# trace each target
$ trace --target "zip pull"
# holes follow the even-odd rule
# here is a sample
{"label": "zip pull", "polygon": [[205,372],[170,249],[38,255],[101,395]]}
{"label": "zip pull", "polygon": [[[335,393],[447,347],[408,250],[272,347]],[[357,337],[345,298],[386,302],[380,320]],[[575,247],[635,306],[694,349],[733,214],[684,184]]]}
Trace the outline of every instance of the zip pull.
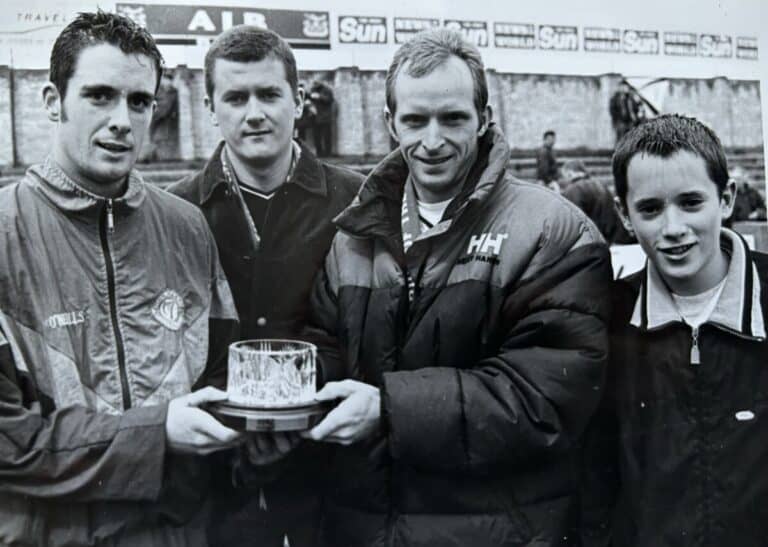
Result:
{"label": "zip pull", "polygon": [[114,224],[113,203],[113,199],[108,199],[106,203],[107,217],[107,229],[109,234],[114,233]]}
{"label": "zip pull", "polygon": [[692,328],[692,343],[690,357],[690,361],[691,365],[700,365],[699,335],[699,331],[698,327]]}

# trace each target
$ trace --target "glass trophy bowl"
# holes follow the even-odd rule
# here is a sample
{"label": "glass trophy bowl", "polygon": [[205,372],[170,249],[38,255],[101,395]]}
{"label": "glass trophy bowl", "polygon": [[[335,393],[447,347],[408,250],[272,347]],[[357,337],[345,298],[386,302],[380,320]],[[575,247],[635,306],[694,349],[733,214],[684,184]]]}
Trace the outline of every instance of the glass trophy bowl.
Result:
{"label": "glass trophy bowl", "polygon": [[211,409],[223,423],[240,430],[253,431],[290,431],[310,429],[328,410],[328,406],[315,400],[316,386],[316,348],[313,344],[296,340],[258,339],[237,342],[230,345],[229,352],[227,387],[228,400],[214,404]]}

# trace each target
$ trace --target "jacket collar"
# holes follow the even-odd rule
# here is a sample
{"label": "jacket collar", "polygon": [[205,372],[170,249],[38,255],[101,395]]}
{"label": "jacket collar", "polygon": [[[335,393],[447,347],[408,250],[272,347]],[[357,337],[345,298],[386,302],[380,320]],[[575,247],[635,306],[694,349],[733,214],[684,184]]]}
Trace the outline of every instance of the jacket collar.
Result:
{"label": "jacket collar", "polygon": [[[28,170],[40,191],[55,205],[62,210],[77,213],[100,213],[107,199],[91,192],[79,185],[64,172],[56,163],[50,155],[42,164],[33,166]],[[117,209],[136,209],[143,203],[146,193],[143,180],[139,172],[134,169],[129,172],[126,191],[122,196],[112,200]]]}
{"label": "jacket collar", "polygon": [[[365,180],[358,194],[350,205],[333,220],[342,230],[361,237],[369,237],[400,238],[402,201],[406,183],[410,173],[399,147],[385,157],[372,171]],[[478,157],[473,167],[468,174],[462,189],[449,205],[445,215],[446,220],[440,223],[449,222],[458,216],[471,204],[484,201],[505,173],[510,155],[510,151],[504,135],[493,123],[484,136],[480,139]],[[441,232],[445,231],[445,226],[435,226],[434,230]]]}
{"label": "jacket collar", "polygon": [[[302,144],[292,141],[294,147],[299,149],[299,159],[292,176],[290,182],[313,194],[323,197],[327,196],[327,183],[324,169],[318,159],[307,147]],[[199,205],[205,204],[211,197],[218,186],[228,184],[224,172],[221,160],[222,152],[226,142],[221,141],[212,156],[203,169],[198,195]]]}
{"label": "jacket collar", "polygon": [[[743,239],[733,231],[723,228],[721,236],[721,247],[729,251],[731,259],[723,288],[715,308],[707,322],[725,330],[753,339],[764,339],[766,335],[761,306],[761,290],[760,280],[749,250]],[[647,260],[646,269],[630,323],[644,330],[656,329],[671,323],[681,323],[682,321],[668,289],[661,276],[651,262]]]}

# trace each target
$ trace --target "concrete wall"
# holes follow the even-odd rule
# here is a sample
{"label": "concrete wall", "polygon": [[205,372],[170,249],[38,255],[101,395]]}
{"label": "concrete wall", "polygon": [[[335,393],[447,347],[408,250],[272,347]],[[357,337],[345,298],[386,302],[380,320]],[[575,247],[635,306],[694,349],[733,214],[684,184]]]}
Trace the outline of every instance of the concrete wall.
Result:
{"label": "concrete wall", "polygon": [[[490,70],[488,76],[490,99],[496,120],[505,132],[513,148],[526,150],[538,147],[544,130],[553,129],[558,133],[558,149],[583,148],[589,150],[612,149],[614,139],[608,109],[608,102],[620,79],[620,75],[576,76],[499,73]],[[656,103],[663,112],[680,112],[695,116],[713,127],[727,147],[761,147],[763,143],[759,83],[716,78],[708,80],[676,79],[665,81],[666,88],[656,95]],[[340,155],[380,155],[389,151],[389,138],[382,116],[385,88],[383,71],[362,71],[352,67],[326,72],[303,72],[299,77],[307,81],[319,78],[328,78],[334,87],[338,105],[335,152]],[[14,140],[17,152],[17,164],[26,165],[40,161],[50,149],[52,124],[47,120],[42,107],[41,90],[48,73],[42,70],[14,70],[15,135],[11,132],[10,113],[10,69],[0,66],[0,166],[12,164]],[[202,70],[179,67],[174,72],[174,80],[179,92],[180,160],[206,159],[221,137],[202,104],[205,93]]]}

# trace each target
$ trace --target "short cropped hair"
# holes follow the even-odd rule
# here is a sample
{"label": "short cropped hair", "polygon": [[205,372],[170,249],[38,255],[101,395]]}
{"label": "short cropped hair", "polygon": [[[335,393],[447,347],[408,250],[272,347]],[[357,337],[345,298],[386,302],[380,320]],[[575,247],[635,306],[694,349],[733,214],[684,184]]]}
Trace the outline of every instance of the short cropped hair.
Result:
{"label": "short cropped hair", "polygon": [[666,114],[642,123],[626,133],[618,143],[613,156],[612,167],[617,196],[625,206],[628,187],[627,176],[628,165],[635,155],[642,154],[666,158],[681,150],[686,150],[704,159],[708,176],[717,187],[718,192],[721,196],[729,180],[727,161],[723,147],[717,135],[708,127],[696,119],[676,114]]}
{"label": "short cropped hair", "polygon": [[390,114],[394,114],[396,109],[395,88],[395,82],[399,73],[405,67],[406,74],[412,77],[417,78],[427,75],[447,61],[451,56],[455,56],[465,62],[469,69],[472,76],[474,92],[474,106],[480,116],[488,103],[488,90],[484,65],[479,50],[473,45],[466,41],[459,32],[440,28],[421,32],[417,34],[410,40],[401,46],[395,54],[386,76],[386,104]]}
{"label": "short cropped hair", "polygon": [[548,130],[543,133],[543,139],[545,139],[549,136],[555,137],[556,135],[555,131],[551,130]]}
{"label": "short cropped hair", "polygon": [[139,54],[148,56],[153,61],[156,71],[156,81],[155,92],[157,92],[162,74],[163,58],[150,34],[130,19],[121,15],[98,10],[97,12],[81,13],[64,28],[57,38],[53,46],[50,59],[49,79],[56,87],[62,99],[65,97],[69,81],[74,73],[79,55],[86,48],[104,43],[118,47],[124,54]]}
{"label": "short cropped hair", "polygon": [[287,80],[295,96],[298,90],[298,76],[295,58],[291,49],[287,42],[277,34],[271,30],[249,25],[237,25],[220,34],[214,41],[206,54],[204,62],[205,82],[206,93],[209,98],[213,98],[214,86],[213,75],[216,59],[223,59],[236,62],[256,62],[261,61],[270,55],[283,63]]}

